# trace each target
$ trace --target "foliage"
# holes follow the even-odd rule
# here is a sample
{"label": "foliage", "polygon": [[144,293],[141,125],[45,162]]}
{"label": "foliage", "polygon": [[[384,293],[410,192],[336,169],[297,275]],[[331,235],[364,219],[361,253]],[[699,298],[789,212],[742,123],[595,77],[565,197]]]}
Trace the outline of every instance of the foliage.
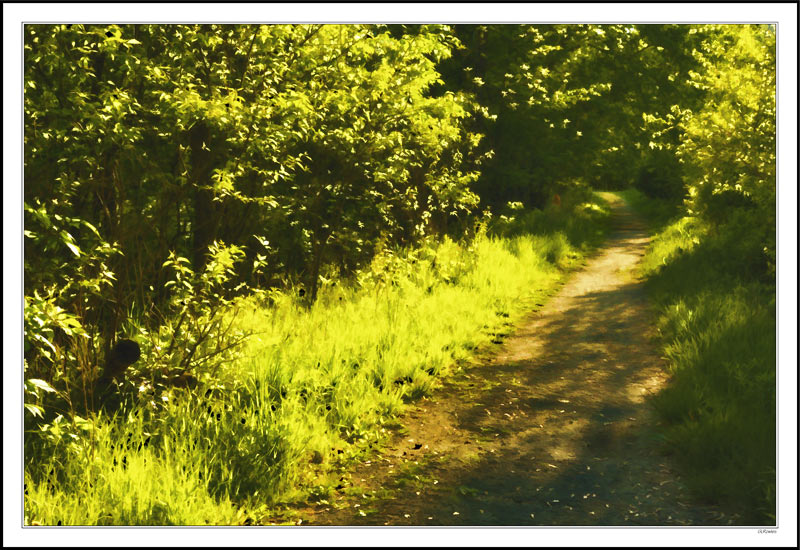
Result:
{"label": "foliage", "polygon": [[656,149],[648,153],[643,160],[633,183],[634,187],[649,197],[668,200],[674,203],[680,203],[685,195],[684,185],[681,165],[672,151]]}
{"label": "foliage", "polygon": [[[457,42],[443,26],[424,27],[414,35],[394,37],[381,25],[25,25],[25,293],[32,308],[26,322],[26,357],[36,376],[51,379],[56,359],[64,368],[65,383],[91,382],[115,341],[126,332],[153,338],[153,350],[163,339],[167,355],[146,353],[150,366],[184,370],[192,366],[201,341],[213,339],[219,312],[229,297],[249,291],[245,283],[274,287],[292,280],[304,282],[313,303],[322,275],[350,274],[369,262],[378,245],[413,244],[447,218],[467,213],[478,200],[467,186],[477,177],[465,161],[481,137],[464,131],[465,100],[459,92],[433,97],[428,91],[438,78],[436,66]],[[217,242],[223,242],[238,260],[221,281],[205,270],[218,257]],[[184,275],[173,280],[165,262]],[[38,311],[58,312],[45,319]]]}
{"label": "foliage", "polygon": [[[304,452],[328,460],[337,445],[352,456],[378,441],[380,424],[432,388],[439,373],[500,333],[531,287],[541,292],[602,238],[606,213],[587,188],[639,188],[627,194],[651,210],[654,222],[667,222],[654,197],[686,202],[690,217],[671,229],[715,261],[696,270],[737,289],[729,304],[713,293],[695,298],[689,279],[674,278],[670,296],[682,295],[689,309],[712,303],[745,319],[752,285],[775,289],[775,42],[770,27],[753,25],[70,25],[24,26],[24,283],[26,475],[29,521],[102,524],[126,522],[207,523],[215,515],[232,521],[230,503],[276,499],[308,473]],[[94,402],[94,386],[119,338],[134,338],[143,350],[110,404]],[[115,446],[127,427],[153,444],[136,456]],[[141,509],[126,499],[138,484],[166,496],[140,498]],[[683,266],[670,237],[658,262]],[[143,481],[146,460],[163,479]],[[90,504],[64,516],[63,506],[74,507],[78,495]],[[769,311],[752,313],[768,329]],[[177,513],[182,498],[198,509]]]}
{"label": "foliage", "polygon": [[[676,101],[667,111],[643,114],[644,129],[652,136],[638,187],[650,196],[670,200],[672,206],[639,196],[633,202],[646,209],[658,233],[642,263],[642,270],[661,309],[661,331],[673,374],[672,384],[655,400],[665,422],[665,439],[684,466],[692,488],[704,499],[727,502],[742,512],[745,523],[773,522],[775,518],[775,409],[776,331],[775,308],[775,40],[773,28],[763,25],[702,25],[688,29],[696,45],[690,51],[696,62],[687,80],[701,101]],[[686,189],[684,212],[676,212],[674,204]],[[679,186],[675,174],[682,174],[684,186]]]}
{"label": "foliage", "polygon": [[715,226],[745,227],[758,234],[764,271],[774,276],[775,262],[776,184],[775,38],[774,31],[768,25],[723,25],[708,27],[702,49],[694,53],[704,68],[701,72],[692,73],[692,85],[705,91],[704,108],[685,117],[681,125],[685,135],[678,152],[686,168],[690,211],[708,220]]}
{"label": "foliage", "polygon": [[568,267],[578,266],[584,245],[607,218],[602,209],[585,208],[585,232],[570,231],[571,241],[563,235],[569,212],[537,222],[545,231],[537,236],[505,226],[514,237],[491,236],[480,230],[470,243],[446,239],[419,247],[386,249],[350,284],[323,285],[316,303],[308,309],[296,295],[280,291],[239,300],[239,315],[224,318],[242,332],[254,332],[228,370],[236,378],[223,386],[163,391],[158,410],[140,407],[111,416],[102,413],[73,427],[66,416],[26,433],[26,522],[73,525],[168,524],[239,524],[263,519],[268,507],[307,498],[310,491],[321,490],[337,472],[378,445],[387,436],[387,427],[408,401],[429,394],[441,377],[508,332],[511,325],[529,304],[554,291]]}
{"label": "foliage", "polygon": [[691,488],[703,499],[726,503],[748,524],[772,523],[775,519],[776,413],[776,299],[774,286],[760,281],[758,273],[748,266],[753,260],[747,248],[740,252],[741,235],[713,233],[709,223],[695,216],[678,215],[658,231],[641,264],[642,274],[648,277],[648,286],[660,309],[659,330],[672,375],[671,384],[654,399],[664,423],[663,434],[668,447],[683,466]]}
{"label": "foliage", "polygon": [[180,371],[200,375],[199,368],[207,367],[212,358],[217,366],[244,336],[230,329],[231,322],[225,319],[226,314],[231,315],[235,305],[233,299],[228,298],[226,285],[235,274],[235,266],[244,259],[244,251],[234,245],[228,246],[215,242],[209,248],[209,259],[202,273],[196,275],[189,266],[189,260],[171,254],[164,267],[174,269],[174,276],[164,286],[175,288],[166,312],[162,314],[158,334],[152,347],[154,352],[148,362],[153,368],[175,366]]}
{"label": "foliage", "polygon": [[454,28],[464,48],[456,50],[451,61],[444,64],[442,70],[448,88],[472,90],[478,103],[471,125],[485,136],[484,147],[492,150],[492,157],[482,163],[482,175],[475,187],[483,203],[497,209],[510,200],[541,208],[562,187],[583,179],[598,188],[625,188],[633,182],[640,159],[653,137],[641,123],[644,112],[660,117],[678,102],[694,106],[700,92],[684,84],[696,62],[689,53],[699,40],[687,25],[458,25]]}

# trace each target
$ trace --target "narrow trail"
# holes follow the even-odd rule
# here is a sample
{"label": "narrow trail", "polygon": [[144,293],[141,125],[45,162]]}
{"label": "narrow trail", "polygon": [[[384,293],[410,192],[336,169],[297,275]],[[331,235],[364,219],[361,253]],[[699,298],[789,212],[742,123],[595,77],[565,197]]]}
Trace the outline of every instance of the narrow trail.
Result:
{"label": "narrow trail", "polygon": [[337,496],[297,511],[306,525],[399,525],[508,526],[729,525],[737,519],[715,508],[693,503],[683,483],[659,450],[655,429],[658,423],[647,399],[667,383],[664,363],[654,342],[653,321],[642,284],[631,272],[649,243],[645,226],[615,194],[604,194],[614,211],[614,228],[606,245],[539,310],[528,315],[496,354],[484,357],[482,364],[465,368],[430,396],[411,407],[402,420],[404,429],[374,461],[358,465]]}

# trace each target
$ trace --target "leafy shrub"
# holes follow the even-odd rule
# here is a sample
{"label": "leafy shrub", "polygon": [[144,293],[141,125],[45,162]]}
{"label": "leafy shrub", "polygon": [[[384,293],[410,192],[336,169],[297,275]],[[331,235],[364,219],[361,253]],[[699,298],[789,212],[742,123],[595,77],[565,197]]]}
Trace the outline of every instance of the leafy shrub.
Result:
{"label": "leafy shrub", "polygon": [[627,149],[616,148],[616,150],[612,150],[604,151],[597,155],[590,174],[592,186],[596,189],[601,190],[620,190],[628,188],[634,180],[635,174],[632,169],[635,164],[635,150],[632,152]]}
{"label": "leafy shrub", "polygon": [[701,48],[693,53],[703,63],[704,71],[690,73],[692,85],[706,93],[703,108],[682,118],[680,124],[683,134],[678,154],[684,163],[689,194],[687,204],[691,212],[718,226],[727,225],[719,231],[726,232],[744,220],[749,230],[755,230],[761,238],[760,247],[773,264],[775,255],[776,187],[776,102],[775,31],[766,25],[710,25]]}
{"label": "leafy shrub", "polygon": [[667,200],[673,202],[678,202],[683,198],[685,191],[682,175],[681,166],[673,151],[656,149],[648,152],[640,165],[633,184],[635,188],[649,197]]}

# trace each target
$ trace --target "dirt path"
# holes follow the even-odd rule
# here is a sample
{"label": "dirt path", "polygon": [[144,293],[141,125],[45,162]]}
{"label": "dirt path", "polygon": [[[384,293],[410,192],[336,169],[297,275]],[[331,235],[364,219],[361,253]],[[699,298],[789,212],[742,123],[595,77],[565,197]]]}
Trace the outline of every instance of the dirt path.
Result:
{"label": "dirt path", "polygon": [[664,366],[652,337],[653,324],[642,285],[630,272],[646,249],[648,238],[645,227],[616,195],[604,195],[614,209],[615,228],[605,248],[588,261],[542,309],[529,315],[496,354],[461,372],[427,399],[416,404],[401,420],[405,428],[376,460],[361,465],[343,482],[338,495],[299,511],[305,525],[727,525],[737,520],[712,507],[695,505],[665,456],[660,455],[654,429],[656,420],[647,399],[667,382]]}

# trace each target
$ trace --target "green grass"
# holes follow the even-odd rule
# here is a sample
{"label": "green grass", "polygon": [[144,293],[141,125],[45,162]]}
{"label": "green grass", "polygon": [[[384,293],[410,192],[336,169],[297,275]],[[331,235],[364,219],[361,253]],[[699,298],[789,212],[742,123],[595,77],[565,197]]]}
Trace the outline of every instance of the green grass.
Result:
{"label": "green grass", "polygon": [[154,441],[139,413],[119,422],[98,422],[81,438],[66,437],[46,440],[45,448],[39,448],[34,462],[27,465],[25,476],[25,524],[58,525],[207,525],[236,522],[237,511],[227,498],[213,498],[209,490],[208,464],[194,460],[187,444],[164,439],[159,445]]}
{"label": "green grass", "polygon": [[309,310],[288,292],[272,292],[267,299],[252,297],[240,301],[237,328],[254,332],[235,361],[220,370],[211,392],[208,385],[192,392],[177,389],[161,396],[159,403],[143,403],[116,417],[99,416],[91,421],[51,423],[26,435],[26,523],[73,525],[225,525],[264,520],[275,508],[329,494],[349,465],[378,451],[407,403],[430,393],[443,377],[509,331],[513,322],[536,302],[551,294],[570,269],[578,266],[587,252],[601,242],[610,212],[585,191],[565,198],[561,209],[531,212],[516,211],[517,219],[502,218],[468,244],[442,239],[412,250],[385,250],[353,282],[330,282],[322,287],[318,301]]}
{"label": "green grass", "polygon": [[[649,290],[660,310],[659,329],[672,374],[671,384],[654,400],[664,422],[664,436],[668,447],[682,465],[690,486],[698,497],[709,502],[723,503],[740,515],[742,523],[771,524],[775,519],[775,476],[776,418],[775,414],[776,348],[775,286],[752,274],[751,259],[742,254],[732,228],[714,231],[694,217],[674,216],[665,224],[669,210],[660,215],[652,215],[651,219],[660,220],[661,230],[656,233],[639,269],[646,278]],[[658,204],[650,200],[651,214]]]}

